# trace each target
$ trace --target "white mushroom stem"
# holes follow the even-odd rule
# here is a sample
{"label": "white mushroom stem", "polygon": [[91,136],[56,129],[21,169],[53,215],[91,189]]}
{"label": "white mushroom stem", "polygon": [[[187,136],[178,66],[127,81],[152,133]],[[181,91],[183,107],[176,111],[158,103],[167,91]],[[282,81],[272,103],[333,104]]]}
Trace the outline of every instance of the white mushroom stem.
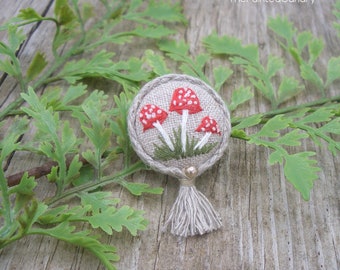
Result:
{"label": "white mushroom stem", "polygon": [[209,138],[210,137],[212,133],[211,132],[207,132],[195,146],[194,149],[195,151],[197,148],[202,149],[203,146],[208,142]]}
{"label": "white mushroom stem", "polygon": [[182,152],[185,153],[186,151],[186,138],[187,140],[186,131],[186,126],[189,113],[189,110],[183,110],[182,113],[181,131],[181,138],[182,148]]}
{"label": "white mushroom stem", "polygon": [[168,134],[164,129],[160,123],[161,122],[157,121],[153,123],[153,125],[159,132],[163,138],[165,142],[171,151],[174,151],[174,147]]}

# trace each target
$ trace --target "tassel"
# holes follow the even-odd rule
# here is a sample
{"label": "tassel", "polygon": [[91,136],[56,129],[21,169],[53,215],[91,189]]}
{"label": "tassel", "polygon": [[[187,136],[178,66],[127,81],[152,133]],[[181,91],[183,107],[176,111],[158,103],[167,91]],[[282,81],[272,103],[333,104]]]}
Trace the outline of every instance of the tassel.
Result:
{"label": "tassel", "polygon": [[186,171],[186,176],[190,175],[191,177],[187,179],[181,179],[180,182],[181,183],[178,196],[172,207],[167,221],[165,226],[171,225],[171,233],[175,235],[184,237],[204,234],[220,228],[222,225],[221,219],[219,215],[215,210],[207,198],[199,191],[198,191],[194,185],[194,176],[196,173],[196,167],[189,167]]}

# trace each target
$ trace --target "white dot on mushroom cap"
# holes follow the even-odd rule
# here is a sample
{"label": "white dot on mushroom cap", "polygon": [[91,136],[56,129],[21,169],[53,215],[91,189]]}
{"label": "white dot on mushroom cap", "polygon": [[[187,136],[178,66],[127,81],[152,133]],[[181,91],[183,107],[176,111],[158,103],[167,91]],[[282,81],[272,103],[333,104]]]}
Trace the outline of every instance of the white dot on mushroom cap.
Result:
{"label": "white dot on mushroom cap", "polygon": [[142,112],[141,114],[140,112],[139,117],[142,118],[143,116]]}
{"label": "white dot on mushroom cap", "polygon": [[177,104],[176,100],[173,100],[173,105],[176,105]]}
{"label": "white dot on mushroom cap", "polygon": [[216,131],[216,128],[214,127],[211,128],[213,129],[211,130]]}
{"label": "white dot on mushroom cap", "polygon": [[182,99],[182,95],[179,95],[178,98],[179,100]]}
{"label": "white dot on mushroom cap", "polygon": [[202,127],[201,130],[203,133],[205,130],[205,128]]}
{"label": "white dot on mushroom cap", "polygon": [[180,102],[179,105],[180,106],[182,106],[184,104]]}
{"label": "white dot on mushroom cap", "polygon": [[147,124],[147,122],[144,118],[142,121],[143,124]]}
{"label": "white dot on mushroom cap", "polygon": [[151,109],[152,107],[154,110],[155,106],[156,105],[151,105]]}
{"label": "white dot on mushroom cap", "polygon": [[194,104],[197,105],[199,103],[196,101],[194,101]]}
{"label": "white dot on mushroom cap", "polygon": [[161,114],[163,112],[161,111],[163,110],[159,109],[157,110],[157,114]]}
{"label": "white dot on mushroom cap", "polygon": [[192,100],[190,100],[186,103],[189,105],[191,105],[193,103]]}
{"label": "white dot on mushroom cap", "polygon": [[194,99],[196,98],[196,95],[191,95],[191,98]]}
{"label": "white dot on mushroom cap", "polygon": [[151,117],[151,115],[147,113],[145,114],[146,118],[146,119],[150,119]]}
{"label": "white dot on mushroom cap", "polygon": [[156,118],[156,113],[152,113],[151,117],[154,118]]}

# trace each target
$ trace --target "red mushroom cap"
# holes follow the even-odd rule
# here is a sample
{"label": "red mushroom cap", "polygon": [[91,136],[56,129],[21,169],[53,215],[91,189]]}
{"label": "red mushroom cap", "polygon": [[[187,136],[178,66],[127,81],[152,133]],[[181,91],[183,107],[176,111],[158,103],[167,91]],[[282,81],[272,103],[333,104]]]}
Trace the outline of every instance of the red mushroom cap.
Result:
{"label": "red mushroom cap", "polygon": [[197,127],[195,131],[200,132],[210,132],[212,133],[221,135],[221,133],[218,126],[217,122],[212,118],[210,116],[206,116],[201,120],[201,124]]}
{"label": "red mushroom cap", "polygon": [[200,105],[200,102],[195,92],[191,89],[187,87],[186,88],[182,87],[181,87],[174,90],[169,110],[171,111],[175,111],[180,114],[182,114],[183,110],[188,110],[190,114],[194,114],[199,112],[203,110],[202,109]]}
{"label": "red mushroom cap", "polygon": [[139,117],[140,117],[140,120],[143,125],[144,129],[144,131],[146,130],[154,127],[153,124],[158,121],[161,124],[165,121],[168,115],[168,113],[162,109],[155,105],[149,104],[147,104],[141,109]]}

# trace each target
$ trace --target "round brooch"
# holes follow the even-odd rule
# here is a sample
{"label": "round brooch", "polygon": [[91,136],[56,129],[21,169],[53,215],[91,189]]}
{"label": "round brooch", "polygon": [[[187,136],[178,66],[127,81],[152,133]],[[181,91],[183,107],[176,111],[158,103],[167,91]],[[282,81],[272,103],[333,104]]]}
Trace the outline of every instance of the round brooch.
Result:
{"label": "round brooch", "polygon": [[155,170],[176,177],[180,182],[180,188],[178,196],[170,212],[167,224],[171,224],[171,232],[176,235],[187,236],[206,233],[221,227],[221,221],[219,216],[205,196],[194,187],[194,179],[212,166],[223,154],[226,149],[231,130],[230,115],[225,103],[211,87],[199,79],[187,75],[169,74],[155,79],[144,85],[133,101],[129,111],[128,120],[128,129],[131,142],[134,149],[140,158],[148,165]]}

